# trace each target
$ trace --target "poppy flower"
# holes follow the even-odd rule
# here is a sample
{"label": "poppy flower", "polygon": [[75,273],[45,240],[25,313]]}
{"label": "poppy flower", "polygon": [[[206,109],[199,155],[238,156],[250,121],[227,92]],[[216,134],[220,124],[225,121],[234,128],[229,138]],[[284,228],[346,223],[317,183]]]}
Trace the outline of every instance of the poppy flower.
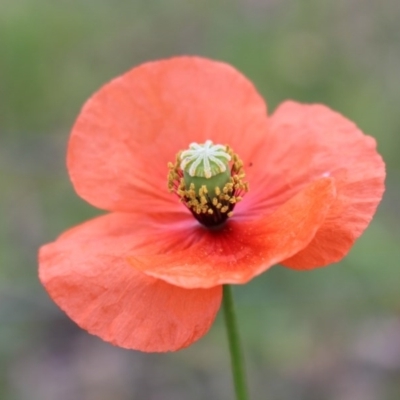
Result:
{"label": "poppy flower", "polygon": [[265,102],[248,79],[228,64],[197,57],[177,57],[143,64],[106,84],[86,102],[73,128],[68,147],[67,164],[71,180],[79,196],[107,213],[73,228],[40,249],[40,279],[53,300],[82,328],[118,346],[146,351],[174,351],[189,345],[208,332],[220,307],[223,284],[244,284],[277,263],[300,271],[325,266],[343,258],[370,222],[384,191],[384,164],[376,149],[375,139],[363,134],[351,121],[322,105],[306,105],[291,101],[283,102],[271,116],[267,115]]}

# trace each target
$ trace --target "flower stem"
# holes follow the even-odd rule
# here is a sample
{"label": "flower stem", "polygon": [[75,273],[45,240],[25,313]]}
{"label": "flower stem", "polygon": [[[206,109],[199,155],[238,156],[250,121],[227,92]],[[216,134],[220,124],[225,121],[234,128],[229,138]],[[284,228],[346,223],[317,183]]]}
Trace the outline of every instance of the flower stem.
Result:
{"label": "flower stem", "polygon": [[233,377],[236,396],[236,400],[246,400],[248,399],[246,382],[244,370],[243,360],[241,352],[238,329],[233,299],[232,288],[228,285],[223,285],[223,305],[225,321],[227,332],[231,360],[231,364]]}

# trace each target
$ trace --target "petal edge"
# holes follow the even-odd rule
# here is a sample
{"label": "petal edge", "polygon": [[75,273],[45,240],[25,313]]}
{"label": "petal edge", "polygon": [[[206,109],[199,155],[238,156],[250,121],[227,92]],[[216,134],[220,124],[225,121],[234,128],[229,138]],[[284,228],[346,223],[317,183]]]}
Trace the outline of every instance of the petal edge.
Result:
{"label": "petal edge", "polygon": [[222,291],[221,286],[208,289],[183,289],[145,275],[135,270],[128,264],[124,255],[128,247],[129,237],[129,223],[133,228],[135,220],[124,214],[110,214],[87,222],[67,232],[54,242],[41,247],[39,255],[39,277],[51,297],[62,310],[83,329],[117,346],[149,352],[176,351],[189,345],[206,334],[213,322],[220,306]]}

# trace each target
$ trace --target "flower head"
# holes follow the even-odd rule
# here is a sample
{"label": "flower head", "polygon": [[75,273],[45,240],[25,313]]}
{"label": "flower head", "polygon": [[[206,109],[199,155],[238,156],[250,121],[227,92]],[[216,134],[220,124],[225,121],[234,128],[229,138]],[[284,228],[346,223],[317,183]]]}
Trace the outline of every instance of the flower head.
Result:
{"label": "flower head", "polygon": [[283,103],[271,116],[267,115],[265,103],[253,86],[244,76],[227,64],[197,57],[179,57],[141,65],[105,85],[86,102],[73,128],[68,149],[68,168],[72,182],[78,194],[90,203],[108,213],[71,229],[40,249],[40,279],[55,302],[81,327],[118,346],[146,351],[176,350],[188,346],[208,331],[220,306],[223,283],[243,284],[277,263],[295,269],[310,269],[336,262],[343,258],[370,222],[384,191],[384,164],[376,150],[375,139],[365,135],[352,123],[339,114],[322,105],[305,105],[290,101]]}

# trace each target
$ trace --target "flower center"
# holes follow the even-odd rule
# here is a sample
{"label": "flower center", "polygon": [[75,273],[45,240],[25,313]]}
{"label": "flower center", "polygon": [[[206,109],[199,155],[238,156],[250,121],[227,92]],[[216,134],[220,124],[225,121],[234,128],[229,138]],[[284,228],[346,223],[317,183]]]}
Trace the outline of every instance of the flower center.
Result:
{"label": "flower center", "polygon": [[244,181],[245,174],[243,170],[243,163],[229,146],[214,144],[210,139],[203,144],[191,143],[189,149],[179,152],[176,157],[175,163],[169,163],[168,185],[169,191],[177,194],[182,202],[192,213],[195,218],[206,227],[216,227],[224,223],[228,218],[232,216],[234,207],[248,190],[248,183]]}

